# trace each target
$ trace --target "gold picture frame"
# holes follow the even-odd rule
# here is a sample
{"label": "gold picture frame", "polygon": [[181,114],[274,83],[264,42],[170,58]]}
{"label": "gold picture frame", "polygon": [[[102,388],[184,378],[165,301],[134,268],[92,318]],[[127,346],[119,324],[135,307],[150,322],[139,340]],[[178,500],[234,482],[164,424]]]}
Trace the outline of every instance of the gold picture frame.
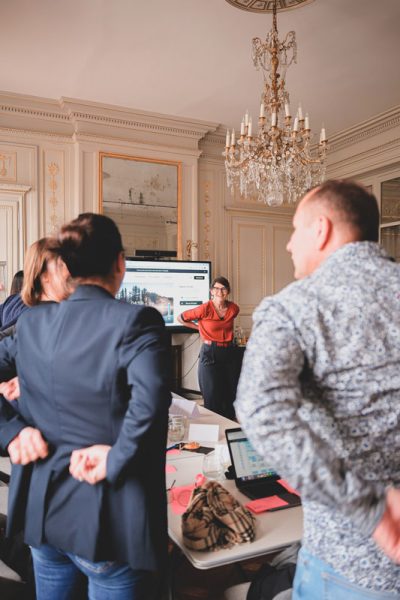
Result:
{"label": "gold picture frame", "polygon": [[127,248],[127,255],[131,254],[135,244],[157,252],[174,250],[178,259],[182,258],[181,205],[181,188],[182,162],[156,159],[112,153],[99,152],[99,212],[112,217],[120,228],[124,244]]}

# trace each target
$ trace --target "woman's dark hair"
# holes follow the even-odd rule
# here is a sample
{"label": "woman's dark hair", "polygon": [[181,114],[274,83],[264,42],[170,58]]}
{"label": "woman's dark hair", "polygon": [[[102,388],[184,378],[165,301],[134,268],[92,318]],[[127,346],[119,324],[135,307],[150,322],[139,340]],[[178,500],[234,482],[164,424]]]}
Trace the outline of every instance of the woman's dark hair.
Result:
{"label": "woman's dark hair", "polygon": [[229,294],[231,290],[229,281],[224,277],[223,276],[219,276],[215,278],[214,278],[211,284],[211,288],[213,288],[216,282],[217,283],[218,283],[225,287],[227,290]]}
{"label": "woman's dark hair", "polygon": [[60,254],[68,268],[73,278],[100,277],[106,277],[110,275],[113,265],[123,248],[120,232],[113,220],[103,215],[92,213],[84,213],[62,227],[58,236],[60,247]]}
{"label": "woman's dark hair", "polygon": [[23,283],[24,274],[22,270],[19,271],[15,273],[11,284],[10,293],[11,295],[14,294],[20,293],[22,289]]}

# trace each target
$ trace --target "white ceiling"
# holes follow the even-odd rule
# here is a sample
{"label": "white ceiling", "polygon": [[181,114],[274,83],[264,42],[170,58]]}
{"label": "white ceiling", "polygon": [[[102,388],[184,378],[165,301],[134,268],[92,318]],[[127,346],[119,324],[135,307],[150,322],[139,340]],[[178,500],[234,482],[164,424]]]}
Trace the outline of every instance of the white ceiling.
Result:
{"label": "white ceiling", "polygon": [[[251,41],[256,35],[264,39],[273,17],[238,10],[223,0],[0,0],[0,86],[2,90],[56,99],[70,97],[214,122],[237,127],[247,107],[256,117],[262,85],[262,74],[253,67],[251,59]],[[282,39],[290,29],[296,30],[299,62],[288,69],[287,84],[292,106],[301,101],[304,110],[310,114],[311,127],[317,130],[325,123],[328,135],[346,128],[400,103],[400,0],[315,0],[308,5],[278,14],[278,29]]]}

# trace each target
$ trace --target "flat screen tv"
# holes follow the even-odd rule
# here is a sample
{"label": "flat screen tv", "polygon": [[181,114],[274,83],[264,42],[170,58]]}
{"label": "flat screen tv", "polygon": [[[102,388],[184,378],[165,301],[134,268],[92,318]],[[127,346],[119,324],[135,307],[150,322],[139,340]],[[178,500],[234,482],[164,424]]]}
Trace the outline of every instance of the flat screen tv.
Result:
{"label": "flat screen tv", "polygon": [[187,332],[194,333],[195,330],[183,327],[177,320],[177,316],[184,311],[201,304],[209,300],[209,291],[211,280],[211,263],[207,261],[147,260],[136,258],[126,258],[126,273],[117,296],[120,300],[134,304],[151,306],[159,310],[165,322],[167,329],[171,332]]}

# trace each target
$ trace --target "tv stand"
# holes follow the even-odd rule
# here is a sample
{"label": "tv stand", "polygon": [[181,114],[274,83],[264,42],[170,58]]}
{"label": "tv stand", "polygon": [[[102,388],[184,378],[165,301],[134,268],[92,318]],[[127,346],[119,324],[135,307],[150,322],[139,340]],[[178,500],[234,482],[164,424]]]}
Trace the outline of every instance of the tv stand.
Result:
{"label": "tv stand", "polygon": [[171,390],[179,394],[181,389],[182,383],[182,349],[181,345],[174,345],[170,344],[170,355],[171,383]]}

